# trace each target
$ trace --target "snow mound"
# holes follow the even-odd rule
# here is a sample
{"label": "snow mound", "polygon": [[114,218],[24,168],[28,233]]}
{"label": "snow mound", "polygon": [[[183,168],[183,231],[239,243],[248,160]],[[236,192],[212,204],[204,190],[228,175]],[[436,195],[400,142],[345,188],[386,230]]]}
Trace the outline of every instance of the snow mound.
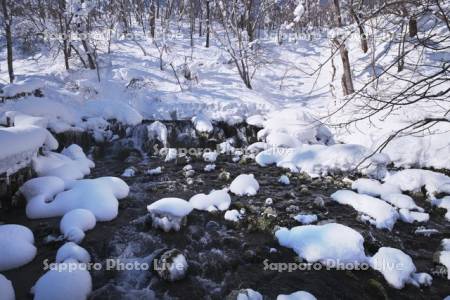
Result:
{"label": "snow mound", "polygon": [[94,100],[90,100],[86,102],[83,108],[87,116],[94,117],[102,117],[107,120],[115,119],[125,125],[135,126],[141,123],[143,119],[142,115],[138,111],[132,107],[127,103],[123,101],[114,100],[110,99],[106,100],[100,99],[96,99]]}
{"label": "snow mound", "polygon": [[240,290],[236,298],[236,300],[263,300],[263,296],[258,292],[252,289],[242,289],[244,290]]}
{"label": "snow mound", "polygon": [[169,162],[175,160],[177,157],[177,153],[178,153],[176,148],[168,148],[167,151],[167,153],[164,161],[167,162]]}
{"label": "snow mound", "polygon": [[57,268],[51,269],[39,278],[32,290],[34,294],[34,300],[55,300],[59,299],[72,300],[78,300],[87,299],[92,290],[92,279],[89,273],[86,269],[86,266],[73,259],[68,259],[62,263],[57,264]]}
{"label": "snow mound", "polygon": [[237,210],[236,209],[232,210],[227,210],[224,215],[225,220],[226,220],[234,222],[238,222],[242,217],[241,213]]}
{"label": "snow mound", "polygon": [[288,295],[278,295],[276,299],[279,300],[317,300],[315,296],[314,297],[311,293],[304,291],[298,291]]}
{"label": "snow mound", "polygon": [[[328,146],[320,145],[308,145],[304,144],[298,147],[286,149],[285,148],[273,147],[261,152],[256,156],[255,161],[261,166],[266,166],[271,164],[275,164],[279,167],[285,168],[295,172],[305,172],[314,177],[324,176],[331,173],[338,172],[347,172],[355,170],[358,165],[366,158],[370,151],[363,146],[351,144],[337,144]],[[361,171],[366,174],[376,177],[384,176],[387,164],[383,161],[378,161],[370,160],[360,166]]]}
{"label": "snow mound", "polygon": [[163,198],[147,206],[147,210],[148,210],[152,219],[153,226],[156,228],[160,228],[166,232],[172,230],[179,231],[181,227],[185,221],[187,216],[193,209],[191,203],[179,198]]}
{"label": "snow mound", "polygon": [[61,220],[60,225],[60,230],[63,234],[66,239],[75,243],[79,243],[83,240],[85,236],[85,232],[94,228],[96,224],[96,218],[93,213],[89,210],[83,209],[75,209],[66,213]]}
{"label": "snow mound", "polygon": [[41,88],[45,86],[45,81],[39,78],[33,77],[29,77],[22,80],[20,80],[13,83],[8,84],[1,88],[0,96],[5,97],[12,97],[18,94],[25,93],[31,93],[35,91],[37,89]]}
{"label": "snow mound", "polygon": [[344,205],[351,205],[354,209],[368,217],[370,223],[374,225],[378,228],[385,228],[391,230],[393,227],[399,216],[396,210],[391,206],[385,202],[377,198],[372,197],[367,195],[359,194],[349,190],[339,190],[331,195],[332,199],[337,202]]}
{"label": "snow mound", "polygon": [[209,133],[213,131],[213,126],[209,118],[202,114],[198,114],[198,115],[193,117],[191,121],[192,121],[196,130],[197,131],[201,133]]}
{"label": "snow mound", "polygon": [[161,167],[157,167],[157,168],[147,170],[146,173],[146,174],[151,175],[158,175],[162,173],[162,169]]}
{"label": "snow mound", "polygon": [[401,194],[388,194],[382,195],[382,199],[396,207],[402,209],[423,211],[423,208],[417,206],[413,199],[410,196],[406,195],[399,193]]}
{"label": "snow mound", "polygon": [[228,209],[231,203],[231,198],[226,189],[216,190],[211,191],[208,195],[202,193],[192,196],[189,201],[193,208],[198,210],[215,211],[219,210],[223,211]]}
{"label": "snow mound", "polygon": [[83,165],[82,169],[86,169],[84,170],[90,169],[95,167],[95,165],[93,161],[87,158],[83,150],[80,146],[76,144],[73,144],[68,147],[63,149],[61,153],[62,154],[77,162],[78,163]]}
{"label": "snow mound", "polygon": [[239,196],[245,196],[243,195],[251,196],[256,195],[259,189],[259,185],[255,178],[253,174],[240,174],[242,175],[237,176],[232,182],[230,186],[230,191],[235,194]]}
{"label": "snow mound", "polygon": [[284,185],[289,185],[290,183],[289,177],[288,177],[285,175],[281,175],[279,179],[278,178],[278,182]]}
{"label": "snow mound", "polygon": [[299,222],[305,225],[310,224],[316,222],[317,222],[318,218],[317,215],[313,214],[299,214],[295,216],[294,215],[294,219]]}
{"label": "snow mound", "polygon": [[391,175],[386,178],[385,182],[398,186],[402,191],[420,191],[422,187],[425,187],[429,196],[432,197],[438,193],[443,193],[450,194],[450,177],[440,173],[427,170],[415,169],[408,169],[406,170],[399,171]]}
{"label": "snow mound", "polygon": [[362,194],[366,194],[370,196],[377,197],[384,195],[402,193],[398,186],[386,183],[384,184],[380,183],[378,180],[365,178],[360,178],[352,183],[352,189],[357,190],[358,193]]}
{"label": "snow mound", "polygon": [[88,263],[92,260],[91,259],[90,255],[86,250],[75,243],[71,242],[68,242],[59,248],[56,254],[56,260],[54,260],[58,263],[61,263],[67,260],[72,259],[77,261],[81,263]]}
{"label": "snow mound", "polygon": [[263,126],[264,128],[264,122],[265,120],[263,116],[258,114],[250,116],[246,119],[246,123],[253,126],[262,128]]}
{"label": "snow mound", "polygon": [[400,218],[403,222],[409,223],[420,222],[425,222],[429,221],[429,217],[430,217],[428,213],[418,212],[413,211],[409,211],[408,209],[403,208],[399,210],[399,214]]}
{"label": "snow mound", "polygon": [[52,200],[55,195],[65,190],[65,185],[63,180],[57,177],[51,176],[45,176],[43,177],[39,177],[31,179],[24,183],[19,189],[20,193],[28,200],[38,195],[42,196],[45,201]]}
{"label": "snow mound", "polygon": [[205,164],[204,171],[207,172],[211,172],[215,170],[216,166],[215,164],[207,164],[206,166]]}
{"label": "snow mound", "polygon": [[136,172],[134,168],[132,167],[125,169],[121,175],[121,177],[133,177],[135,176],[135,172]]}
{"label": "snow mound", "polygon": [[261,139],[265,138],[272,134],[272,142],[276,142],[275,145],[279,142],[281,142],[286,139],[284,142],[289,142],[290,145],[311,144],[332,144],[334,143],[332,135],[328,128],[311,114],[307,109],[296,108],[294,109],[287,109],[276,111],[270,114],[269,115],[267,120],[263,122],[264,129],[258,132],[258,138]]}
{"label": "snow mound", "polygon": [[15,298],[15,292],[11,281],[1,274],[0,275],[0,294],[2,298],[0,299],[5,300],[14,300]]}
{"label": "snow mound", "polygon": [[407,282],[416,286],[425,285],[430,285],[432,280],[431,276],[425,273],[416,274],[416,268],[410,256],[398,249],[387,247],[381,247],[375,255],[369,259],[369,263],[372,268],[382,273],[388,283],[395,288],[402,289]]}
{"label": "snow mound", "polygon": [[32,219],[41,218],[47,218],[61,216],[74,209],[81,208],[91,211],[95,216],[97,221],[109,221],[117,217],[118,211],[118,200],[127,196],[129,192],[129,186],[122,180],[115,177],[102,177],[94,179],[87,179],[76,181],[69,190],[59,193],[52,202],[46,203],[44,195],[38,195],[28,200],[26,211],[27,217]]}
{"label": "snow mound", "polygon": [[349,227],[335,223],[329,223],[322,225],[310,225],[298,226],[291,229],[283,228],[276,231],[275,235],[280,245],[286,247],[293,249],[300,257],[305,259],[309,262],[320,262],[326,265],[334,265],[337,263],[349,263],[358,264],[366,261],[363,244],[364,240],[361,234]]}
{"label": "snow mound", "polygon": [[24,226],[13,224],[9,224],[5,225],[0,225],[0,271],[4,271],[20,267],[32,261],[36,255],[37,251],[36,247],[34,245],[34,236],[31,230]]}
{"label": "snow mound", "polygon": [[445,216],[446,219],[450,221],[450,196],[447,196],[440,199],[434,199],[432,202],[433,205],[447,210]]}
{"label": "snow mound", "polygon": [[215,151],[210,151],[203,153],[203,155],[202,156],[205,162],[215,162],[218,156],[218,153]]}

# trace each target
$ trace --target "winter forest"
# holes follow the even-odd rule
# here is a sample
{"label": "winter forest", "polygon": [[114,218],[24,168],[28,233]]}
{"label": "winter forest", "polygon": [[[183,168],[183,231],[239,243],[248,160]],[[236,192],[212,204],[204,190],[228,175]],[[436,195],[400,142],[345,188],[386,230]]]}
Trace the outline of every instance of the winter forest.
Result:
{"label": "winter forest", "polygon": [[0,300],[168,299],[287,300],[342,299],[450,299],[450,0],[0,0]]}

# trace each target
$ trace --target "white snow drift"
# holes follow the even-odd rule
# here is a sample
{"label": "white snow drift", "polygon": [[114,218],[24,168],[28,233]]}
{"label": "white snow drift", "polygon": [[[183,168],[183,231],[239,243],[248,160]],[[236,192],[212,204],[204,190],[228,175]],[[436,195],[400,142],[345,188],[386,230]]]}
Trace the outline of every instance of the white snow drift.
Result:
{"label": "white snow drift", "polygon": [[75,243],[79,243],[83,240],[85,236],[85,232],[94,228],[96,224],[96,218],[94,214],[89,210],[80,208],[72,210],[66,213],[61,220],[60,225],[60,229],[66,239]]}
{"label": "white snow drift", "polygon": [[37,251],[36,247],[34,245],[34,236],[31,230],[24,226],[13,224],[9,224],[5,225],[0,225],[0,271],[4,271],[20,267],[32,261],[36,255]]}
{"label": "white snow drift", "polygon": [[191,204],[193,208],[198,210],[215,211],[219,210],[223,211],[228,209],[231,203],[231,198],[226,189],[216,190],[211,191],[208,195],[202,193],[193,196],[189,199],[189,203]]}
{"label": "white snow drift", "polygon": [[255,178],[253,174],[242,174],[238,176],[232,181],[232,182],[230,186],[230,191],[235,194],[239,196],[251,196],[256,195],[259,189],[259,185]]}

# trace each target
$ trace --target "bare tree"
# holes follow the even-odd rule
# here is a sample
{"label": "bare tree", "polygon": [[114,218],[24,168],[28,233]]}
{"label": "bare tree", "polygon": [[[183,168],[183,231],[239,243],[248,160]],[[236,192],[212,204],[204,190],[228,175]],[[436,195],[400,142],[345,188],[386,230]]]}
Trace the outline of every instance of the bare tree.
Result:
{"label": "bare tree", "polygon": [[15,76],[14,77],[13,60],[13,45],[11,25],[12,23],[12,14],[10,9],[12,4],[12,3],[7,0],[1,0],[2,2],[3,20],[3,25],[5,33],[7,46],[7,59],[8,71],[10,83],[13,83]]}

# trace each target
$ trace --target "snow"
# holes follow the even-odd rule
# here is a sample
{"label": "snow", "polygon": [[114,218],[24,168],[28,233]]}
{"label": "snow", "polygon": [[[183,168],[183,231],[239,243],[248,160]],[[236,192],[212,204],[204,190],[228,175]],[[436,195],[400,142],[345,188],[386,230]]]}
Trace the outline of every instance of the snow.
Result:
{"label": "snow", "polygon": [[167,153],[164,161],[167,162],[169,162],[175,160],[177,157],[177,149],[173,148],[169,148],[168,150],[167,148]]}
{"label": "snow", "polygon": [[193,208],[199,210],[214,211],[219,210],[223,211],[228,209],[231,203],[231,198],[228,193],[226,189],[216,190],[211,191],[208,195],[203,194],[203,193],[192,196],[189,201]]}
{"label": "snow", "polygon": [[236,300],[263,300],[263,296],[258,292],[252,289],[243,289],[245,290],[240,290],[237,296]]}
{"label": "snow", "polygon": [[34,236],[31,230],[24,226],[13,224],[7,224],[5,225],[0,225],[0,271],[4,271],[14,269],[24,265],[32,261],[36,255],[37,251],[36,247],[34,245]]}
{"label": "snow", "polygon": [[238,176],[231,182],[230,189],[230,191],[235,194],[239,196],[251,196],[256,195],[259,189],[259,185],[255,178],[253,174],[242,174]]}
{"label": "snow", "polygon": [[15,292],[12,284],[10,280],[7,279],[4,275],[0,274],[0,295],[2,295],[2,300],[15,300]]}
{"label": "snow", "polygon": [[156,121],[151,124],[147,126],[148,136],[149,140],[153,140],[155,139],[159,141],[163,144],[164,147],[168,145],[168,132],[167,128],[164,124],[159,121]]}
{"label": "snow", "polygon": [[39,278],[32,290],[35,300],[54,300],[58,299],[73,300],[87,299],[92,290],[92,280],[90,275],[83,264],[78,263],[75,259],[69,259],[64,262],[59,264],[57,269],[51,269]]}
{"label": "snow", "polygon": [[311,293],[304,291],[298,291],[288,295],[279,295],[277,296],[277,300],[317,300]]}
{"label": "snow", "polygon": [[215,164],[207,164],[206,166],[205,164],[204,171],[207,172],[211,172],[215,170],[216,166]]}
{"label": "snow", "polygon": [[382,199],[396,207],[402,209],[423,211],[423,208],[417,206],[413,199],[410,196],[399,193],[400,194],[394,193],[396,194],[388,194],[382,195]]}
{"label": "snow", "polygon": [[192,118],[192,123],[193,123],[196,130],[197,131],[201,133],[209,133],[213,131],[213,126],[209,118],[208,118],[203,114],[198,114]]}
{"label": "snow", "polygon": [[59,193],[52,202],[46,203],[45,195],[41,194],[28,199],[27,200],[26,215],[32,219],[62,216],[73,209],[82,208],[89,210],[95,215],[97,221],[109,221],[117,217],[118,211],[118,200],[127,196],[129,192],[129,186],[122,180],[115,177],[102,177],[94,179],[86,179],[77,181],[66,191]]}
{"label": "snow", "polygon": [[125,169],[121,175],[121,177],[134,177],[136,172],[134,168],[130,167],[130,168]]}
{"label": "snow", "polygon": [[158,167],[153,169],[147,170],[146,174],[151,175],[158,175],[162,173],[162,168],[160,167]]}
{"label": "snow", "polygon": [[290,183],[289,177],[288,177],[285,175],[281,175],[279,179],[278,178],[278,182],[284,185],[289,185]]}
{"label": "snow", "polygon": [[382,273],[388,283],[395,288],[401,289],[408,283],[418,286],[422,284],[429,285],[432,279],[430,275],[424,273],[416,274],[416,268],[410,256],[409,256],[402,251],[398,249],[387,247],[381,247],[375,255],[368,260],[372,268]]}
{"label": "snow", "polygon": [[305,9],[303,5],[303,1],[300,1],[299,3],[294,10],[294,14],[295,18],[294,17],[294,22],[299,22],[305,12]]}
{"label": "snow", "polygon": [[[286,149],[277,147],[270,148],[261,152],[256,156],[255,161],[261,166],[266,166],[271,164],[275,164],[279,167],[286,168],[293,172],[305,172],[314,177],[324,176],[337,171],[349,172],[354,170],[368,154],[368,149],[360,145],[344,144],[337,144],[328,146],[322,145],[311,145],[303,144],[295,148],[290,148]],[[362,165],[362,171],[370,175],[377,176],[384,173],[385,169],[385,163],[370,161]]]}
{"label": "snow", "polygon": [[398,186],[402,191],[419,191],[424,186],[429,196],[439,193],[445,193],[450,194],[450,177],[440,173],[432,171],[427,170],[415,169],[405,169],[407,170],[402,170],[390,175],[386,178],[385,182]]}
{"label": "snow", "polygon": [[86,250],[75,243],[73,242],[68,242],[59,248],[56,254],[56,260],[55,258],[56,263],[62,263],[67,260],[72,259],[77,261],[81,263],[89,263],[91,260],[90,254]]}
{"label": "snow", "polygon": [[275,232],[275,236],[281,246],[287,247],[293,249],[300,257],[305,259],[309,262],[321,262],[322,264],[329,265],[335,263],[349,263],[358,264],[366,261],[366,257],[364,251],[364,239],[361,234],[349,227],[335,223],[330,223],[322,225],[308,225],[293,227],[292,229],[282,228]]}
{"label": "snow", "polygon": [[60,224],[60,230],[68,241],[79,243],[83,240],[85,236],[85,232],[94,228],[96,224],[96,218],[94,214],[90,210],[82,209],[75,209],[66,213],[62,218]]}
{"label": "snow", "polygon": [[316,222],[317,222],[318,218],[317,215],[313,214],[299,214],[295,216],[294,215],[294,219],[299,222],[305,225],[310,224]]}
{"label": "snow", "polygon": [[193,209],[191,203],[179,198],[164,198],[150,204],[147,208],[149,212],[152,219],[153,226],[156,228],[160,228],[166,232],[173,230],[177,231],[181,228],[183,220]]}
{"label": "snow", "polygon": [[366,195],[362,194],[358,194],[352,191],[348,190],[339,190],[331,195],[331,198],[335,201],[341,204],[348,205],[352,206],[354,209],[368,217],[370,223],[371,223],[380,229],[383,228],[390,230],[392,229],[399,216],[396,210],[391,206],[385,202],[379,199]]}
{"label": "snow", "polygon": [[358,193],[362,194],[366,194],[371,196],[378,197],[384,195],[401,193],[400,187],[399,189],[397,185],[388,184],[388,183],[383,184],[378,181],[379,180],[364,178],[360,178],[352,183],[352,189],[357,190]]}
{"label": "snow", "polygon": [[248,124],[256,127],[260,127],[260,128],[264,127],[264,123],[265,119],[262,115],[258,114],[254,115],[252,115],[248,117],[247,116],[246,123]]}
{"label": "snow", "polygon": [[31,179],[24,183],[19,189],[22,195],[28,200],[34,197],[38,196],[42,196],[45,201],[52,200],[55,195],[65,190],[65,185],[63,180],[57,177],[53,176],[45,176],[43,177],[39,177]]}
{"label": "snow", "polygon": [[168,266],[169,278],[168,276],[169,281],[175,281],[184,278],[188,268],[188,264],[186,258],[183,254],[179,254],[173,258],[171,264],[168,264]]}
{"label": "snow", "polygon": [[204,153],[203,154],[203,158],[205,162],[215,162],[217,158],[218,154],[216,151],[208,151]]}
{"label": "snow", "polygon": [[42,79],[33,77],[29,78],[26,78],[22,80],[18,80],[13,83],[8,84],[1,88],[0,96],[4,97],[12,97],[18,94],[23,93],[31,93],[45,85],[45,83]]}
{"label": "snow", "polygon": [[430,217],[428,213],[418,212],[413,211],[409,211],[408,209],[403,208],[399,210],[399,216],[402,221],[407,223],[422,222],[428,222]]}
{"label": "snow", "polygon": [[226,220],[234,222],[238,222],[242,217],[242,216],[238,210],[234,209],[232,210],[227,210],[224,215],[225,220]]}

